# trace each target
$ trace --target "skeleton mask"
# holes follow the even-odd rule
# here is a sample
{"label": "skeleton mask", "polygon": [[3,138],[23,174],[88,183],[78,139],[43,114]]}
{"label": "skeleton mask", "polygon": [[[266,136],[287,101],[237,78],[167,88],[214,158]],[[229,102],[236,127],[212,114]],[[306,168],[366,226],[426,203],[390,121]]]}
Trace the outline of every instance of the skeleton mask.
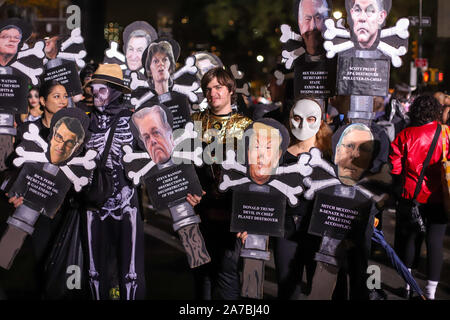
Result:
{"label": "skeleton mask", "polygon": [[116,90],[105,84],[99,83],[96,83],[92,84],[92,89],[94,100],[94,104],[97,110],[101,112],[104,112],[107,106],[121,95],[120,91]]}
{"label": "skeleton mask", "polygon": [[321,117],[322,113],[321,108],[317,102],[308,99],[304,99],[297,102],[293,109],[293,113],[291,119],[291,132],[298,140],[303,141],[308,139],[314,136],[319,130],[321,123]]}

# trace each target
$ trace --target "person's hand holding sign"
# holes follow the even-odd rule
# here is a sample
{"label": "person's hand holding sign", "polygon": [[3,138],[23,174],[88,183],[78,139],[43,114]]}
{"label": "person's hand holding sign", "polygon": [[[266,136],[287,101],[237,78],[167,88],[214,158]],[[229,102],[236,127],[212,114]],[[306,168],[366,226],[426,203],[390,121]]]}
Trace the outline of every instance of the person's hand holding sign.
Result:
{"label": "person's hand holding sign", "polygon": [[203,195],[207,194],[206,193],[206,192],[202,190],[202,196],[194,195],[188,193],[186,199],[189,204],[193,207],[194,207],[199,204],[201,200]]}
{"label": "person's hand holding sign", "polygon": [[[25,198],[21,197],[18,197],[14,196],[12,197],[7,201],[10,203],[12,203],[15,208],[16,208],[23,204],[23,199]],[[6,193],[7,198],[8,197],[8,193]]]}
{"label": "person's hand holding sign", "polygon": [[248,234],[245,230],[244,232],[240,232],[236,234],[236,237],[241,239],[243,245],[244,245],[247,238]]}

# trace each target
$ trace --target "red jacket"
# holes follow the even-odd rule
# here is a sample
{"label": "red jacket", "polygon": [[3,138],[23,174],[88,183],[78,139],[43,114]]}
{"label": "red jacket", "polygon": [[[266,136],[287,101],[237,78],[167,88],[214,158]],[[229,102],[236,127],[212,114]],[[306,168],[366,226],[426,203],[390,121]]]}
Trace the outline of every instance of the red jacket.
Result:
{"label": "red jacket", "polygon": [[[393,167],[391,173],[395,175],[401,175],[403,184],[402,197],[408,199],[412,199],[414,194],[415,188],[418,180],[426,157],[431,145],[437,126],[436,121],[417,127],[409,127],[403,130],[399,133],[391,144],[392,151],[389,157]],[[435,149],[425,173],[421,189],[417,198],[418,203],[442,203],[441,166],[441,162],[443,153],[442,146],[442,134],[441,132]],[[450,154],[447,146],[447,159]],[[446,137],[448,146],[449,137]]]}

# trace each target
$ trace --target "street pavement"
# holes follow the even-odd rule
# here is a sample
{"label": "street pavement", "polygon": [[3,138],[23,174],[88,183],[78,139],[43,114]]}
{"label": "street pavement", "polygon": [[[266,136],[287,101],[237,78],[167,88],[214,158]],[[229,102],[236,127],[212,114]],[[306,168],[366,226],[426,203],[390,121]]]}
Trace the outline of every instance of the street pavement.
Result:
{"label": "street pavement", "polygon": [[[147,298],[154,300],[189,300],[194,299],[194,281],[185,256],[183,247],[171,227],[171,223],[167,213],[157,213],[150,209],[146,209],[144,216],[146,221],[144,230],[146,235],[145,243],[146,251],[145,255],[146,265]],[[404,281],[392,266],[382,250],[374,249],[368,265],[379,265],[381,272],[381,286],[386,295],[388,300],[405,300],[400,294],[400,289],[406,285]],[[436,294],[436,300],[450,300],[450,228],[447,228],[444,245],[444,261],[441,274],[441,281],[438,286]],[[271,260],[266,263],[264,290],[264,299],[275,299],[277,295],[275,268],[273,260],[273,254],[271,254]],[[388,243],[392,246],[394,240],[395,212],[386,210],[383,215],[383,232]],[[423,290],[426,284],[426,254],[425,243],[422,247],[422,252],[418,270],[413,270],[413,276]],[[308,299],[304,294],[300,293],[295,297],[299,300]]]}

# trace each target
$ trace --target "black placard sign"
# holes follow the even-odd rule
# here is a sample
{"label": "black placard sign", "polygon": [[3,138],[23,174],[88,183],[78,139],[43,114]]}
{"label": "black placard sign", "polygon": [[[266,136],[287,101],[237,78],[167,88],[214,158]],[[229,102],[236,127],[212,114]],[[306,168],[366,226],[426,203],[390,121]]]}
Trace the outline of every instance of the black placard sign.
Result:
{"label": "black placard sign", "polygon": [[0,110],[8,111],[14,113],[27,113],[28,102],[27,99],[28,92],[27,83],[27,79],[23,77],[15,75],[0,75]]}
{"label": "black placard sign", "polygon": [[296,96],[313,96],[317,98],[327,98],[334,95],[336,83],[336,64],[335,60],[329,60],[325,58],[315,62],[305,62],[304,59],[298,59],[303,63],[295,63],[295,79],[294,83]]}
{"label": "black placard sign", "polygon": [[339,56],[338,61],[338,66],[337,85],[338,95],[352,95],[375,96],[388,96],[389,83],[390,61],[383,59],[373,59],[344,56]]}
{"label": "black placard sign", "polygon": [[284,237],[284,221],[286,202],[285,197],[277,193],[249,192],[233,192],[233,210],[231,218],[230,232],[239,232],[246,231],[251,234],[266,235],[280,237]]}
{"label": "black placard sign", "polygon": [[51,218],[53,218],[63,201],[71,185],[71,183],[60,169],[53,165],[46,163],[25,163],[16,180],[9,191],[9,195],[24,196],[24,204],[37,211],[45,210],[43,213]]}
{"label": "black placard sign", "polygon": [[168,92],[158,96],[151,99],[149,103],[152,104],[163,104],[171,111],[173,118],[173,122],[172,129],[175,130],[180,128],[184,128],[187,122],[191,121],[190,112],[190,105],[186,96],[182,94],[175,92]]}
{"label": "black placard sign", "polygon": [[333,194],[322,192],[317,192],[309,228],[308,233],[322,237],[325,233],[329,237],[337,239],[342,239],[357,238],[363,234],[367,225],[371,205],[370,201],[356,198],[351,199]]}
{"label": "black placard sign", "polygon": [[69,96],[77,95],[82,93],[81,83],[76,67],[75,63],[72,61],[65,61],[62,65],[46,70],[44,78],[44,82],[55,80],[62,84],[66,89]]}
{"label": "black placard sign", "polygon": [[178,165],[173,165],[161,170],[156,166],[151,170],[149,175],[145,179],[145,184],[147,188],[148,194],[153,206],[158,210],[163,210],[169,208],[170,204],[186,197],[188,193],[201,196],[202,192],[202,188],[193,165],[191,164],[182,164]]}

